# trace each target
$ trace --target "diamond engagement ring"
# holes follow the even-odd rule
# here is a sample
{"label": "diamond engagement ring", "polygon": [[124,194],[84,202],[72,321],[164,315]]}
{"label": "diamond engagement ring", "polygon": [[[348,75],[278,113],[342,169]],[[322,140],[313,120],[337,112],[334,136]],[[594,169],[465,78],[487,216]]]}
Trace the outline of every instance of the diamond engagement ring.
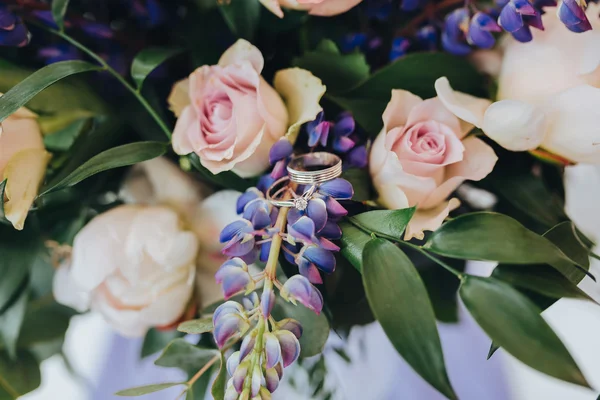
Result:
{"label": "diamond engagement ring", "polygon": [[286,186],[282,187],[274,193],[272,193],[275,188],[279,187],[282,183],[287,182],[291,179],[287,176],[284,177],[275,182],[269,189],[266,194],[268,201],[275,206],[295,208],[301,211],[305,210],[308,206],[309,201],[316,190],[316,185],[312,185],[309,189],[300,196],[291,199],[285,200],[279,200],[278,198],[287,190],[291,190]]}

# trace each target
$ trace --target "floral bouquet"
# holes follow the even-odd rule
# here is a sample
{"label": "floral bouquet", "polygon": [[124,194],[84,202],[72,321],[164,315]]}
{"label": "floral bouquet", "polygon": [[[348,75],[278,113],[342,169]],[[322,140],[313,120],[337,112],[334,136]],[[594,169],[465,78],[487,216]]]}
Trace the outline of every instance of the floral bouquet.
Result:
{"label": "floral bouquet", "polygon": [[[459,300],[490,338],[489,358],[500,347],[528,366],[553,377],[589,388],[577,362],[539,313],[564,297],[594,300],[577,284],[595,279],[589,265],[599,228],[574,212],[594,201],[574,194],[574,188],[588,183],[589,164],[600,164],[600,28],[599,7],[576,0],[501,0],[495,2],[450,0],[105,0],[5,0],[0,6],[0,118],[0,211],[0,395],[12,400],[39,387],[41,362],[60,351],[71,317],[89,310],[100,314],[120,335],[145,338],[141,357],[161,352],[154,364],[183,369],[190,379],[121,390],[117,396],[137,396],[177,386],[185,399],[271,399],[291,363],[307,369],[316,387],[313,398],[332,398],[319,381],[318,360],[332,330],[343,339],[353,327],[377,321],[401,357],[431,386],[450,399],[457,398],[445,366],[436,321],[456,322]],[[498,263],[489,278],[464,272],[467,259]]]}

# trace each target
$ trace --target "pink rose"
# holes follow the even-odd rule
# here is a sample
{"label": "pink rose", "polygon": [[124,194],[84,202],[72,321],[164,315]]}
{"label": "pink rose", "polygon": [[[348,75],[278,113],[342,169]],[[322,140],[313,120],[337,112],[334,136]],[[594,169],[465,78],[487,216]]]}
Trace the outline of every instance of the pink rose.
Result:
{"label": "pink rose", "polygon": [[[321,82],[307,71],[296,68],[279,71],[275,77],[275,90],[260,76],[264,63],[262,55],[258,49],[245,40],[239,40],[222,55],[218,65],[202,66],[192,73],[189,78],[176,84],[168,100],[178,118],[173,135],[173,150],[180,155],[196,153],[204,167],[214,174],[231,170],[243,177],[257,176],[269,166],[268,153],[272,145],[286,134],[292,139],[300,123],[312,120],[322,110],[318,103],[325,89]],[[289,110],[284,103],[284,98],[288,104]]]}
{"label": "pink rose", "polygon": [[334,16],[345,12],[352,8],[361,2],[363,0],[260,0],[262,4],[279,17],[282,19],[284,15],[281,7],[298,10],[304,10],[309,12],[309,14],[317,16]]}
{"label": "pink rose", "polygon": [[458,199],[447,200],[450,194],[465,180],[481,180],[491,172],[497,159],[492,148],[476,137],[465,137],[473,126],[460,120],[444,106],[438,98],[423,100],[419,97],[403,90],[393,90],[391,100],[383,114],[384,127],[373,144],[370,156],[370,171],[374,185],[379,193],[379,202],[387,208],[396,209],[417,206],[417,211],[406,232],[405,240],[413,237],[422,238],[424,230],[434,230],[438,228],[451,210],[459,205]]}

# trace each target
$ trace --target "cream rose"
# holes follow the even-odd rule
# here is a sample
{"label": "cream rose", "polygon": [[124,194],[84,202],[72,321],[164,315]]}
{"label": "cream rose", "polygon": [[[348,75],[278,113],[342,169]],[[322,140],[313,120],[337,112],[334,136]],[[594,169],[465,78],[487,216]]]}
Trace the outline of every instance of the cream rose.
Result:
{"label": "cream rose", "polygon": [[258,49],[245,40],[239,40],[223,54],[217,65],[200,67],[187,79],[176,84],[169,99],[172,109],[178,117],[173,136],[173,150],[180,155],[196,153],[204,167],[214,174],[231,170],[243,177],[257,176],[269,166],[268,153],[272,145],[285,134],[294,136],[302,123],[313,120],[322,109],[318,103],[325,90],[320,81],[307,71],[295,68],[279,71],[275,78],[275,90],[260,76],[264,63],[262,55]]}
{"label": "cream rose", "polygon": [[[60,267],[54,278],[54,294],[57,301],[81,311],[89,309],[101,313],[116,330],[125,336],[142,336],[149,328],[168,326],[178,321],[189,306],[193,293],[200,304],[210,304],[222,298],[214,279],[214,274],[219,265],[215,265],[219,257],[214,248],[220,229],[237,218],[234,205],[240,193],[233,191],[221,191],[201,201],[206,191],[166,159],[158,158],[135,166],[127,180],[121,193],[121,198],[130,203],[113,209],[96,217],[76,235],[71,262]],[[214,207],[216,203],[221,204],[223,208]]]}
{"label": "cream rose", "polygon": [[423,100],[419,97],[403,90],[392,90],[392,97],[383,114],[384,128],[374,142],[371,150],[369,166],[374,185],[379,194],[379,202],[384,206],[391,209],[398,209],[417,206],[417,211],[406,231],[405,240],[413,237],[422,238],[424,230],[434,230],[438,228],[451,210],[459,205],[456,199],[447,200],[450,194],[465,180],[481,180],[491,172],[497,159],[493,150],[480,139],[466,136],[472,126],[462,122],[446,108],[438,98]]}
{"label": "cream rose", "polygon": [[44,179],[47,165],[52,155],[45,150],[40,129],[37,119],[37,115],[25,108],[21,108],[3,121],[0,128],[0,174],[2,180],[6,179],[4,211],[7,219],[19,230],[23,229],[28,212],[38,192],[39,187]]}
{"label": "cream rose", "polygon": [[498,100],[488,108],[481,108],[479,99],[454,92],[445,78],[438,80],[436,87],[438,95],[455,114],[481,128],[485,134],[507,149],[514,151],[534,150],[538,147],[572,162],[600,163],[600,132],[598,128],[597,113],[600,108],[600,20],[600,6],[591,3],[586,12],[594,29],[583,33],[571,33],[558,18],[555,12],[547,12],[542,17],[545,31],[533,31],[534,37],[530,43],[520,43],[508,36],[502,43],[499,69],[495,67],[497,54],[484,52],[477,60],[488,71],[498,70]]}
{"label": "cream rose", "polygon": [[334,16],[345,12],[352,8],[361,2],[363,0],[260,0],[260,2],[278,17],[283,18],[284,14],[283,15],[282,7],[287,9],[302,10],[308,11],[310,15],[321,16]]}

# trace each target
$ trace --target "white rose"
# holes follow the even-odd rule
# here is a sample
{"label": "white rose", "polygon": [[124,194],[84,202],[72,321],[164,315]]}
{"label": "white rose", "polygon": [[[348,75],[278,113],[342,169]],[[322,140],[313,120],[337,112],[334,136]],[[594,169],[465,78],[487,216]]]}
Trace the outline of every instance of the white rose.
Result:
{"label": "white rose", "polygon": [[[481,109],[479,99],[453,91],[447,79],[442,78],[435,83],[438,95],[455,114],[482,129],[486,135],[508,150],[517,151],[535,150],[539,147],[571,162],[600,163],[600,130],[598,126],[597,113],[600,108],[600,30],[600,6],[591,4],[587,12],[588,18],[595,29],[584,33],[577,34],[569,31],[559,20],[553,11],[542,15],[545,31],[534,31],[534,39],[529,43],[521,43],[511,38],[506,38],[501,47],[503,53],[499,70],[498,85],[498,100],[486,109]],[[488,71],[495,70],[490,65],[495,54],[487,53],[480,56],[477,62]]]}

